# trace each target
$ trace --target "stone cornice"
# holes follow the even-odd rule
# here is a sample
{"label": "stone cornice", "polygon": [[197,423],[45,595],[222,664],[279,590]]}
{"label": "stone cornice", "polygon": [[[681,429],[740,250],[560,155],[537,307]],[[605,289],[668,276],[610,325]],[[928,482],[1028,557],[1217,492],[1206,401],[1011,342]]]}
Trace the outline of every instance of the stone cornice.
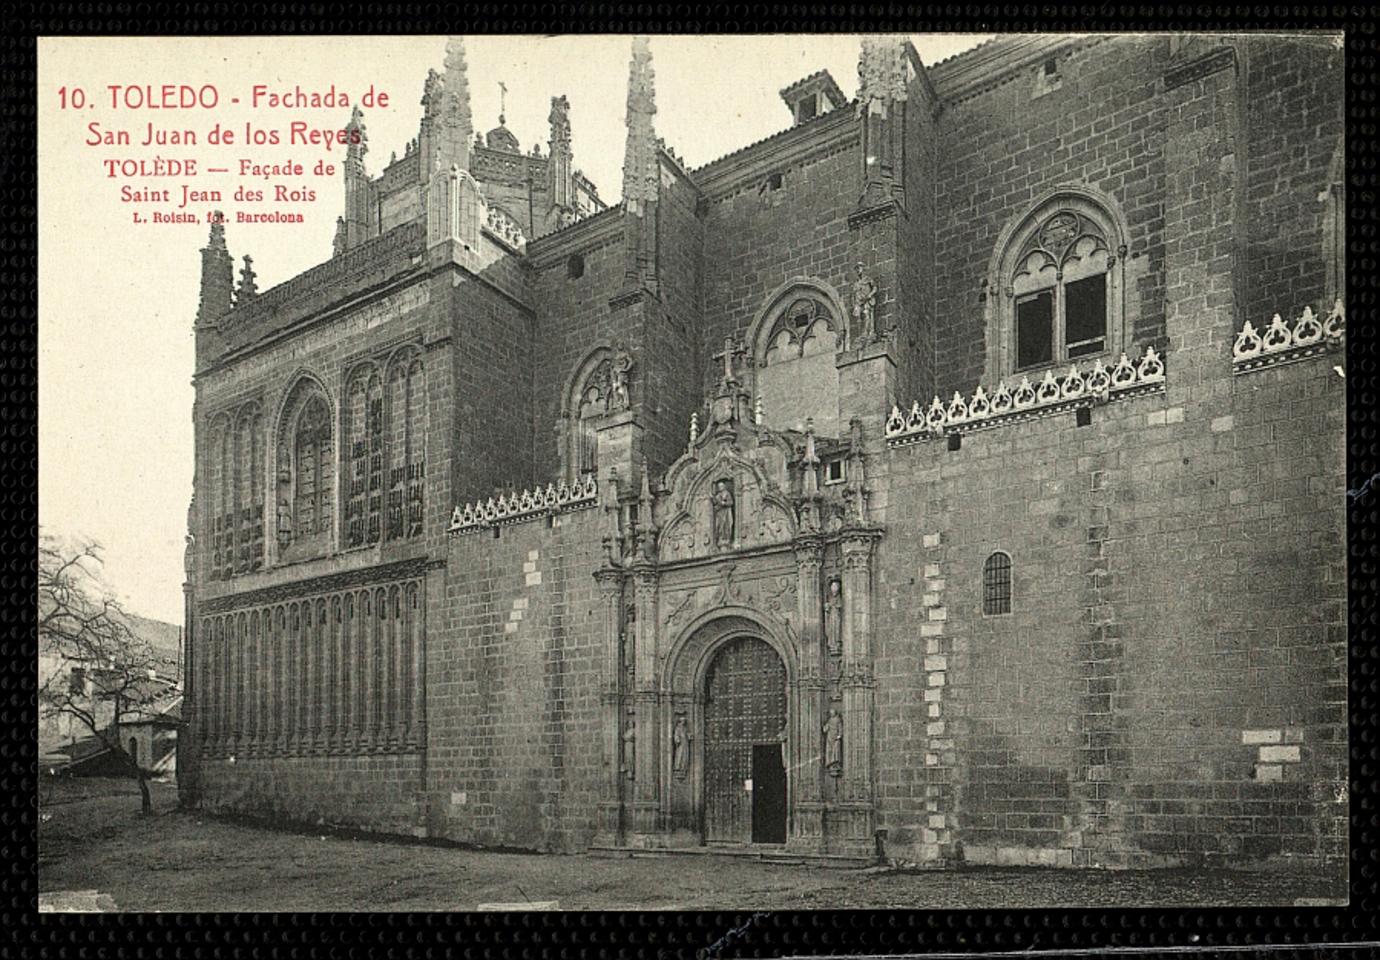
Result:
{"label": "stone cornice", "polygon": [[1176,64],[1164,72],[1164,88],[1166,92],[1230,67],[1235,63],[1235,50],[1229,46],[1221,46],[1185,63]]}
{"label": "stone cornice", "polygon": [[406,560],[323,575],[269,586],[201,601],[197,605],[197,616],[227,612],[289,600],[316,596],[359,586],[368,586],[421,577],[430,569],[444,567],[446,562],[423,556]]}
{"label": "stone cornice", "polygon": [[526,253],[528,262],[538,269],[549,268],[573,253],[584,253],[611,243],[620,242],[622,237],[621,203],[599,212],[553,232],[528,241]]}
{"label": "stone cornice", "polygon": [[762,176],[773,170],[796,164],[814,155],[857,141],[859,132],[851,103],[808,122],[791,127],[690,172],[694,181],[711,201],[721,197],[741,185],[742,181]]}

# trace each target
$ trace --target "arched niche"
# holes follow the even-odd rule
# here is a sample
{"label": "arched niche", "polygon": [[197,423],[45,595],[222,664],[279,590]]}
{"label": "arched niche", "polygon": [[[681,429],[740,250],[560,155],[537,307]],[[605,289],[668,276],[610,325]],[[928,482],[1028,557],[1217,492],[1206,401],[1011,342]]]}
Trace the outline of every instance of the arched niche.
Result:
{"label": "arched niche", "polygon": [[837,352],[845,346],[847,312],[839,295],[829,284],[815,278],[797,277],[775,290],[755,319],[747,335],[753,370],[754,407],[761,409],[763,425],[776,429],[792,429],[812,419],[817,433],[824,436],[839,436],[840,424],[838,408],[839,380],[835,360]]}

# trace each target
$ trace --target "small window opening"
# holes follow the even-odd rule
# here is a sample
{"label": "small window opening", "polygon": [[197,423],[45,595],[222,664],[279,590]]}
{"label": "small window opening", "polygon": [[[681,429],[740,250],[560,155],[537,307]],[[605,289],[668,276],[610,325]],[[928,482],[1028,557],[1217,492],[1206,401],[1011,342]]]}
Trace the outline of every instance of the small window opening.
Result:
{"label": "small window opening", "polygon": [[1087,407],[1079,407],[1076,412],[1076,425],[1080,427],[1091,425],[1091,409]]}
{"label": "small window opening", "polygon": [[569,257],[567,261],[567,275],[569,279],[577,279],[583,276],[585,269],[585,265],[583,255],[575,254]]}
{"label": "small window opening", "polygon": [[846,478],[845,465],[845,461],[841,458],[834,458],[824,462],[824,482],[827,484],[834,484],[843,482]]}
{"label": "small window opening", "polygon": [[947,440],[947,447],[949,451],[956,451],[961,449],[961,434],[953,433],[948,435]]}
{"label": "small window opening", "polygon": [[1006,553],[998,551],[990,555],[984,563],[983,572],[983,612],[985,616],[1011,614],[1012,584],[1011,558]]}
{"label": "small window opening", "polygon": [[1045,77],[1057,75],[1058,71],[1058,63],[1057,58],[1049,58],[1044,61],[1043,70]]}
{"label": "small window opening", "polygon": [[763,192],[774,192],[782,189],[784,184],[784,175],[780,172],[773,172],[767,176],[763,188]]}

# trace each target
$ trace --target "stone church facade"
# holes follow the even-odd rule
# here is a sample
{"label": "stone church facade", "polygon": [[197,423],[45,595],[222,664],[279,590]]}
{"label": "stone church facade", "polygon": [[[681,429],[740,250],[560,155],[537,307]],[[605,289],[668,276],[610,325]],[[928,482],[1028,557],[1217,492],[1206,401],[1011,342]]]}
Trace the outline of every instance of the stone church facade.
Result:
{"label": "stone church facade", "polygon": [[622,202],[609,207],[572,165],[570,116],[593,106],[553,96],[549,148],[524,153],[504,125],[475,138],[461,41],[426,79],[419,136],[375,176],[366,171],[365,117],[345,165],[346,205],[329,261],[262,292],[247,256],[238,277],[219,223],[204,248],[196,340],[196,481],[188,534],[188,683],[180,790],[200,807],[471,843],[562,851],[743,845],[808,857],[1071,866],[1344,862],[1347,824],[1342,49],[1330,38],[1004,37],[932,66],[900,39],[863,40],[853,102],[823,70],[783,90],[789,128],[695,170],[656,136],[651,44],[632,41]]}

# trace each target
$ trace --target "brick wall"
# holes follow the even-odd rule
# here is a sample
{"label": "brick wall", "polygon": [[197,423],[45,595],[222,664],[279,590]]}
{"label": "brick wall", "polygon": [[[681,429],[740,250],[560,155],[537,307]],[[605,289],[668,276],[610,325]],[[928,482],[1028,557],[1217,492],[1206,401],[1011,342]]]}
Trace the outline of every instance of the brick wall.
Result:
{"label": "brick wall", "polygon": [[[534,353],[534,316],[525,305],[501,294],[487,283],[459,271],[442,270],[432,281],[438,301],[448,303],[454,388],[452,482],[453,504],[487,497],[511,483],[522,489],[534,483],[530,377]],[[492,269],[514,269],[501,260]]]}
{"label": "brick wall", "polygon": [[897,269],[898,315],[890,320],[899,329],[895,342],[898,365],[897,391],[899,397],[930,397],[935,389],[935,243],[937,216],[939,141],[936,105],[927,84],[919,76],[910,84],[905,111],[905,182],[906,212],[897,223],[899,242]]}
{"label": "brick wall", "polygon": [[376,756],[267,758],[201,761],[199,772],[203,790],[202,809],[305,824],[352,828],[416,836],[424,825],[422,783],[423,761],[418,754]]}
{"label": "brick wall", "polygon": [[[531,377],[532,381],[536,477],[544,479],[558,477],[562,461],[557,426],[563,403],[562,391],[592,350],[630,334],[609,309],[609,299],[623,287],[624,257],[618,210],[571,226],[533,245],[531,251],[534,264],[533,294],[539,318],[536,330],[537,345]],[[569,277],[569,258],[580,257],[583,271],[579,277]],[[634,400],[645,385],[640,371],[634,371]]]}
{"label": "brick wall", "polygon": [[[771,294],[792,276],[816,277],[832,285],[845,299],[853,277],[854,252],[846,217],[857,205],[860,187],[857,134],[851,127],[848,134],[834,138],[829,149],[774,166],[768,157],[741,174],[708,183],[699,178],[709,197],[709,212],[705,221],[704,304],[705,323],[702,343],[706,355],[720,350],[725,335],[742,337]],[[783,188],[775,193],[762,193],[761,186],[768,172],[782,172]],[[702,364],[705,390],[716,373],[712,364]],[[840,122],[828,115],[814,124],[832,124]]]}
{"label": "brick wall", "polygon": [[[895,844],[923,860],[1088,865],[1279,862],[1297,858],[1342,862],[1346,830],[1344,490],[1344,387],[1327,358],[1233,376],[1230,349],[1238,324],[1235,297],[1241,111],[1237,72],[1230,60],[1169,90],[1165,99],[1163,223],[1167,392],[1094,408],[1089,426],[1074,426],[1072,415],[966,435],[957,451],[934,443],[886,451],[877,464],[888,534],[882,546],[878,679],[879,769],[881,814]],[[995,549],[1013,559],[1013,611],[1004,617],[982,615],[982,562]]]}
{"label": "brick wall", "polygon": [[685,451],[690,416],[702,403],[703,366],[710,362],[701,331],[702,270],[705,261],[703,221],[696,211],[701,194],[680,171],[662,159],[662,186],[658,208],[658,268],[662,307],[649,304],[644,308],[644,342],[641,374],[645,399],[640,422],[645,426],[644,450],[654,474],[662,472]]}
{"label": "brick wall", "polygon": [[603,760],[599,716],[599,680],[604,628],[593,572],[598,563],[602,511],[592,510],[560,516],[553,528],[541,521],[504,527],[498,540],[485,533],[452,540],[444,597],[435,612],[444,632],[431,640],[428,650],[428,785],[431,835],[467,842],[561,851],[584,849],[593,836]]}
{"label": "brick wall", "polygon": [[1245,315],[1259,328],[1277,311],[1292,320],[1308,304],[1316,310],[1324,298],[1324,206],[1318,195],[1326,188],[1329,165],[1344,131],[1343,52],[1328,36],[1305,39],[1255,37],[1238,45],[1247,72],[1248,180],[1245,202],[1248,223],[1247,274],[1253,279],[1243,287]]}

